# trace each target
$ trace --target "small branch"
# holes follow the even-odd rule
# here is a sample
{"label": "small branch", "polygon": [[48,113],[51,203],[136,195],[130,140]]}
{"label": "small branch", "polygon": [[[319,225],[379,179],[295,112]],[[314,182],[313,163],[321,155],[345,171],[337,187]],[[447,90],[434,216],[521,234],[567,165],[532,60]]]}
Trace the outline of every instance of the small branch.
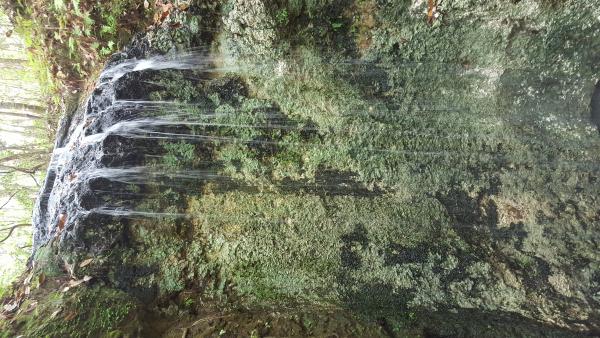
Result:
{"label": "small branch", "polygon": [[0,229],[0,233],[2,231],[9,231],[8,235],[4,238],[5,239],[0,240],[0,243],[2,243],[9,239],[16,228],[21,227],[32,226],[32,224],[28,223],[26,224],[17,224],[7,228]]}
{"label": "small branch", "polygon": [[7,201],[1,206],[0,205],[0,210],[4,208],[14,197],[17,193],[16,191],[12,193],[9,197]]}
{"label": "small branch", "polygon": [[41,185],[40,185],[35,177],[35,175],[31,173],[29,173],[29,175],[35,183],[38,188],[41,188]]}

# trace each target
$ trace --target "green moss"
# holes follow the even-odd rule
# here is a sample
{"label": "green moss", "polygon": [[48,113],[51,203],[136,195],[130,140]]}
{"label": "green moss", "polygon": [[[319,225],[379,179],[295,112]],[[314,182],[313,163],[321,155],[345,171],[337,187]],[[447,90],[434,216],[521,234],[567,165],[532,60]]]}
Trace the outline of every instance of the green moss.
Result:
{"label": "green moss", "polygon": [[53,244],[54,243],[49,243],[48,245],[40,247],[36,251],[34,258],[35,265],[37,271],[42,272],[49,277],[55,277],[60,276],[63,274],[61,258]]}
{"label": "green moss", "polygon": [[162,160],[165,166],[174,169],[183,167],[191,165],[195,159],[195,153],[196,147],[192,144],[183,142],[171,143],[164,142],[162,145],[165,149],[167,153],[163,156]]}
{"label": "green moss", "polygon": [[[82,287],[70,293],[64,293],[57,291],[44,294],[37,294],[36,299],[37,305],[32,313],[23,313],[16,316],[13,328],[19,328],[18,332],[29,337],[79,337],[104,336],[118,329],[122,329],[122,332],[135,332],[133,314],[137,304],[126,293],[104,287],[94,287],[90,288]],[[125,323],[125,318],[132,321]]]}

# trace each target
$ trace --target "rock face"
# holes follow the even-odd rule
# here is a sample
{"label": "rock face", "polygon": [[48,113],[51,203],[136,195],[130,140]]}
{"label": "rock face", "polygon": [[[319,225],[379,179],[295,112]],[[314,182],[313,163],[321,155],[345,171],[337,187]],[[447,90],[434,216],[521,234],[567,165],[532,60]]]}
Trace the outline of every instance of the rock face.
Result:
{"label": "rock face", "polygon": [[[444,1],[428,25],[426,1],[289,1],[279,3],[232,0],[220,7],[209,1],[194,3],[187,13],[174,12],[161,28],[140,39],[108,65],[86,105],[66,121],[35,217],[35,274],[66,267],[74,277],[93,276],[97,288],[114,290],[153,310],[152,317],[169,318],[172,329],[154,328],[153,334],[172,334],[184,316],[212,317],[202,308],[251,309],[255,319],[268,311],[312,310],[317,318],[360,317],[363,326],[351,332],[338,325],[340,335],[505,336],[572,336],[600,333],[600,157],[597,125],[600,36],[600,8],[580,1]],[[282,318],[283,334],[318,334],[310,324]],[[199,330],[236,330],[232,320],[185,328],[193,335]],[[151,326],[133,306],[139,322],[138,334]],[[178,43],[168,44],[180,29],[188,33]],[[257,332],[264,336],[276,332],[263,325]],[[201,21],[212,26],[189,28]],[[80,264],[92,256],[94,265]]]}

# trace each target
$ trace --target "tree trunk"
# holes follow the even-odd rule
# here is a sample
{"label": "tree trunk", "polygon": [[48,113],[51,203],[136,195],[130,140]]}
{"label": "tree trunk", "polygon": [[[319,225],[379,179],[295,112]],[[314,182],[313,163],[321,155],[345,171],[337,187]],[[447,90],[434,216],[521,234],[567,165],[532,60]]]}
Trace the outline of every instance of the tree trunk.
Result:
{"label": "tree trunk", "polygon": [[26,69],[27,62],[26,60],[18,59],[0,58],[0,66],[4,68],[22,69]]}
{"label": "tree trunk", "polygon": [[0,111],[5,112],[3,111],[10,110],[18,110],[31,112],[38,113],[43,113],[45,108],[45,107],[40,106],[31,104],[17,103],[13,102],[0,102]]}
{"label": "tree trunk", "polygon": [[25,118],[35,120],[41,119],[43,117],[41,116],[32,114],[15,112],[3,111],[0,110],[0,116],[8,116]]}

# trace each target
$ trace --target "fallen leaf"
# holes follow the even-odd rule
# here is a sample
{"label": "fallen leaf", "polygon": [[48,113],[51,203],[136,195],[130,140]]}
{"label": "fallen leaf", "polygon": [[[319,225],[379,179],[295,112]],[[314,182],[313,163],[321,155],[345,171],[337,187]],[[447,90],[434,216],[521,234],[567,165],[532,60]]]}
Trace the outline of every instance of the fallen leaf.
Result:
{"label": "fallen leaf", "polygon": [[25,292],[24,290],[25,295],[30,295],[31,291],[31,289],[29,285],[25,287]]}
{"label": "fallen leaf", "polygon": [[144,3],[144,8],[147,9],[149,8],[149,4],[148,0],[145,0]]}
{"label": "fallen leaf", "polygon": [[160,11],[156,13],[154,19],[155,23],[160,23],[166,19],[170,13],[173,7],[173,4],[169,3],[167,4],[157,4],[159,5],[156,5],[161,7]]}
{"label": "fallen leaf", "polygon": [[79,286],[84,283],[89,282],[94,277],[88,276],[84,276],[84,278],[80,280],[70,280],[68,284],[68,286],[63,289],[63,292],[67,292],[71,289]]}
{"label": "fallen leaf", "polygon": [[18,307],[18,303],[14,302],[9,304],[8,304],[3,307],[5,311],[10,313],[11,312],[15,311]]}
{"label": "fallen leaf", "polygon": [[7,38],[10,38],[12,36],[13,32],[13,30],[8,30],[10,31],[7,31],[5,35],[6,35]]}
{"label": "fallen leaf", "polygon": [[187,4],[183,3],[185,4],[180,4],[178,7],[179,10],[182,11],[187,11],[189,9],[190,5],[188,4]]}
{"label": "fallen leaf", "polygon": [[64,270],[69,273],[69,274],[73,279],[74,277],[74,266],[70,264],[65,261],[64,264]]}
{"label": "fallen leaf", "polygon": [[39,302],[35,301],[30,304],[29,305],[25,312],[27,313],[32,311],[37,307],[38,303]]}
{"label": "fallen leaf", "polygon": [[64,318],[65,321],[69,321],[74,319],[77,315],[77,313],[73,311],[74,312],[70,312],[68,315],[67,314]]}
{"label": "fallen leaf", "polygon": [[33,277],[33,273],[34,272],[30,273],[28,277],[24,280],[23,284],[25,285],[29,285],[30,284]]}
{"label": "fallen leaf", "polygon": [[166,11],[161,14],[163,15],[160,15],[159,20],[159,22],[162,22],[163,21],[168,17],[169,13],[170,12]]}
{"label": "fallen leaf", "polygon": [[81,262],[79,266],[81,268],[83,268],[87,266],[91,263],[92,263],[94,259],[92,258],[88,258],[90,259],[87,259]]}
{"label": "fallen leaf", "polygon": [[46,280],[46,275],[42,272],[38,277],[38,281],[40,286],[43,285]]}
{"label": "fallen leaf", "polygon": [[50,319],[52,319],[56,318],[56,317],[62,310],[63,309],[59,309],[55,311],[51,314]]}
{"label": "fallen leaf", "polygon": [[64,229],[67,219],[67,215],[64,213],[63,213],[59,215],[57,227],[59,232],[60,232]]}
{"label": "fallen leaf", "polygon": [[69,284],[68,287],[73,288],[78,286],[84,283],[84,281],[82,280],[71,280],[70,282],[69,280]]}
{"label": "fallen leaf", "polygon": [[168,12],[173,8],[173,4],[172,3],[169,3],[161,5],[163,13],[164,12]]}

